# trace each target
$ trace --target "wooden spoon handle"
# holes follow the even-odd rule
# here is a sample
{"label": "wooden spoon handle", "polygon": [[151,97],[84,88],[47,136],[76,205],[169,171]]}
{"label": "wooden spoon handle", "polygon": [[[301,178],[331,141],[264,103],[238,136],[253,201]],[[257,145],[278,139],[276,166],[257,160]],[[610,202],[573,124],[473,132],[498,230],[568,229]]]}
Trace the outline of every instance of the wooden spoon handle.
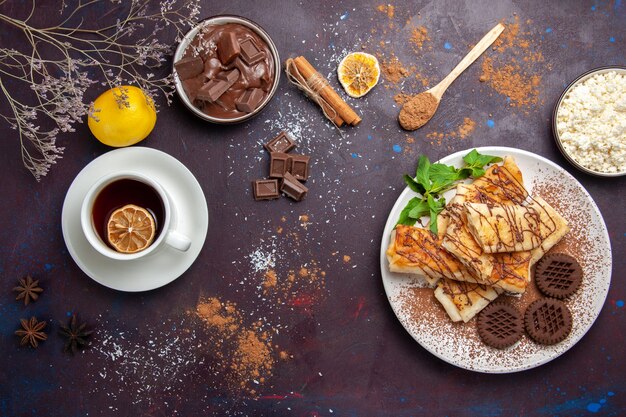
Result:
{"label": "wooden spoon handle", "polygon": [[442,81],[430,90],[431,94],[437,98],[440,101],[443,94],[453,81],[479,57],[484,51],[490,47],[492,43],[496,40],[505,28],[503,24],[499,23],[484,36],[458,64]]}

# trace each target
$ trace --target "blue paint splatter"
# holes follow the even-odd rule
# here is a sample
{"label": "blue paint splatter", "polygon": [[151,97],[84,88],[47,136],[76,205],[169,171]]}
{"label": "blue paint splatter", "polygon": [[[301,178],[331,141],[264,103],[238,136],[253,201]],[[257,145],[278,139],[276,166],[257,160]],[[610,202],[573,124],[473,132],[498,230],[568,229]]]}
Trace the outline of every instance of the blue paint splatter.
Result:
{"label": "blue paint splatter", "polygon": [[617,300],[616,302],[616,306],[620,308],[624,307],[624,300]]}
{"label": "blue paint splatter", "polygon": [[551,33],[552,32],[552,28],[549,27],[546,29],[546,33]]}
{"label": "blue paint splatter", "polygon": [[608,401],[607,400],[603,398],[604,399],[600,399],[599,402],[600,404],[604,404]]}
{"label": "blue paint splatter", "polygon": [[587,410],[590,412],[595,413],[599,411],[601,407],[601,405],[597,403],[589,403],[587,406]]}
{"label": "blue paint splatter", "polygon": [[349,13],[350,12],[345,12],[344,14],[340,16],[340,20],[344,20],[348,17]]}
{"label": "blue paint splatter", "polygon": [[356,153],[351,153],[351,157],[353,158],[357,158],[360,156]]}
{"label": "blue paint splatter", "polygon": [[372,135],[368,135],[367,139],[370,140],[372,140]]}
{"label": "blue paint splatter", "polygon": [[452,49],[452,44],[448,42],[445,42],[444,44],[444,48],[448,50]]}
{"label": "blue paint splatter", "polygon": [[69,317],[73,314],[72,313],[71,311],[67,311],[66,314],[67,317]]}
{"label": "blue paint splatter", "polygon": [[44,270],[45,268],[46,272],[48,272],[53,269],[53,264],[46,263],[44,266]]}
{"label": "blue paint splatter", "polygon": [[607,391],[607,396],[611,397],[615,395],[615,393],[611,391],[609,391],[608,393]]}
{"label": "blue paint splatter", "polygon": [[591,10],[594,11],[596,10],[596,6],[594,5],[595,6],[591,6]]}
{"label": "blue paint splatter", "polygon": [[489,119],[488,119],[486,123],[489,128],[493,128],[495,126],[495,122],[493,120]]}
{"label": "blue paint splatter", "polygon": [[615,38],[614,37],[610,37],[609,40],[612,44],[613,43],[615,42]]}
{"label": "blue paint splatter", "polygon": [[394,144],[393,147],[393,151],[397,153],[400,153],[402,150],[401,146],[397,144]]}

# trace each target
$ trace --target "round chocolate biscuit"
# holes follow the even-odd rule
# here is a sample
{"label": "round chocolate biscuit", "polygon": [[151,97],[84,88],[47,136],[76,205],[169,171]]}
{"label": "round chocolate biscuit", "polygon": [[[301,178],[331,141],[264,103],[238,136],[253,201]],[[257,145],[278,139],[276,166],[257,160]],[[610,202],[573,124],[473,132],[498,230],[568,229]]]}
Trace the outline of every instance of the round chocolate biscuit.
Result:
{"label": "round chocolate biscuit", "polygon": [[560,253],[546,255],[540,260],[535,269],[535,281],[540,291],[547,296],[559,299],[564,299],[570,296],[576,292],[582,283],[583,272],[581,267],[575,258],[566,254]]}
{"label": "round chocolate biscuit", "polygon": [[522,314],[514,307],[510,304],[503,302],[495,302],[490,304],[480,312],[477,323],[478,333],[484,343],[498,349],[503,349],[512,345],[518,341],[522,336],[524,327]]}
{"label": "round chocolate biscuit", "polygon": [[524,318],[524,322],[526,330],[531,338],[538,343],[548,345],[552,345],[561,342],[568,336],[572,329],[572,316],[566,305],[562,301],[551,298],[545,298],[534,301],[527,307]]}

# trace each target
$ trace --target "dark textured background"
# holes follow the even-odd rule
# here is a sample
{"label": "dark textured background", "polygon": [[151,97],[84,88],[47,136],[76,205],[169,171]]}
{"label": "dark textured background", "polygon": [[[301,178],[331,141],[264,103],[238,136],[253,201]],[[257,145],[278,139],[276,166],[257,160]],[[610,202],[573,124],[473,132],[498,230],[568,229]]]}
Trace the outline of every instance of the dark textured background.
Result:
{"label": "dark textured background", "polygon": [[[617,416],[626,414],[625,316],[626,178],[601,179],[578,173],[558,152],[550,132],[552,105],[568,82],[586,70],[607,64],[626,65],[626,6],[620,1],[398,1],[393,20],[376,10],[376,1],[289,2],[221,0],[204,2],[202,16],[226,13],[240,14],[260,23],[271,34],[283,58],[304,53],[323,73],[331,73],[345,52],[364,48],[388,58],[392,52],[433,81],[442,78],[480,37],[501,19],[511,22],[517,16],[547,60],[534,68],[542,78],[539,104],[525,110],[508,107],[505,98],[479,82],[480,64],[471,67],[450,87],[435,118],[423,129],[412,134],[413,144],[397,126],[393,96],[398,90],[379,85],[364,100],[350,100],[364,117],[360,127],[345,129],[342,139],[284,78],[272,103],[252,122],[232,127],[211,126],[192,117],[178,101],[160,108],[156,129],[142,145],[165,151],[183,162],[199,180],[207,199],[210,216],[208,238],[198,259],[184,275],[166,287],[146,293],[128,295],[100,286],[82,273],[65,250],[60,223],[63,198],[75,175],[93,159],[110,150],[92,138],[85,124],[59,138],[66,154],[39,184],[21,165],[16,133],[2,123],[0,149],[2,212],[0,219],[0,416],[198,415],[393,416],[607,415]],[[601,209],[610,234],[614,260],[612,283],[603,311],[587,335],[562,357],[537,369],[510,375],[485,375],[457,369],[428,354],[403,329],[390,309],[382,287],[379,269],[380,238],[387,215],[403,186],[400,175],[413,169],[420,152],[434,160],[455,151],[483,145],[513,146],[545,156],[571,172],[587,189]],[[232,391],[218,370],[233,352],[216,353],[215,339],[189,313],[203,295],[235,303],[247,324],[260,319],[279,332],[274,336],[275,354],[283,349],[293,357],[278,361],[254,395]],[[285,198],[271,202],[253,202],[249,182],[265,175],[268,162],[260,144],[283,129],[291,130],[299,142],[299,151],[310,154],[314,162],[309,197],[297,204]],[[260,296],[263,272],[255,272],[248,256],[258,249],[266,252],[277,249],[275,268],[283,280],[288,271],[316,265],[327,274],[319,286],[296,283],[285,305]],[[74,358],[62,353],[57,322],[76,311],[97,330],[90,349]],[[14,333],[20,318],[34,315],[49,321],[50,337],[37,351],[19,347]],[[15,280],[29,272],[40,279],[45,290],[40,300],[26,308],[12,299]],[[476,121],[476,129],[464,139],[448,138],[438,145],[425,138],[429,132],[453,130],[466,116]],[[408,44],[408,20],[428,27],[432,50],[417,55]],[[58,21],[58,5],[42,1],[35,20],[42,25]],[[4,46],[25,41],[0,27],[0,42]],[[19,13],[17,1],[1,6],[4,13]],[[85,17],[97,20],[102,9]]]}

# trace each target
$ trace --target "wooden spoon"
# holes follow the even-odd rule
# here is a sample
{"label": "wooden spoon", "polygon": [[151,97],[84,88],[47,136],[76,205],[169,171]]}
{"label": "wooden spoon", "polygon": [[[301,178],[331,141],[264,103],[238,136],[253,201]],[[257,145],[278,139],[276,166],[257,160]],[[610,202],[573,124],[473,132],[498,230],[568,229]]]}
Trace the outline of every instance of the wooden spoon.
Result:
{"label": "wooden spoon", "polygon": [[432,118],[438,107],[444,93],[454,80],[478,58],[499,36],[505,28],[500,22],[484,36],[446,77],[439,83],[430,89],[415,96],[403,105],[398,118],[401,126],[406,130],[416,130],[425,124]]}

